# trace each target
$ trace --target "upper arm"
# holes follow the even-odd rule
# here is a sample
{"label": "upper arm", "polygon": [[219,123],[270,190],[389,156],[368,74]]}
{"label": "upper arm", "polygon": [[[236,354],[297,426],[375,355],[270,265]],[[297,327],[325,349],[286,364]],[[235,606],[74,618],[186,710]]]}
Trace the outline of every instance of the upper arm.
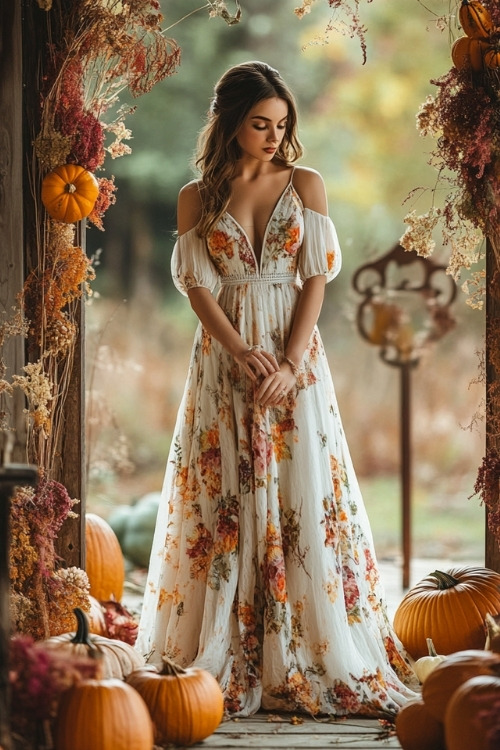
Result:
{"label": "upper arm", "polygon": [[198,185],[198,181],[191,181],[182,188],[179,193],[177,207],[177,230],[179,235],[182,235],[197,225],[201,217],[201,212],[202,208]]}
{"label": "upper arm", "polygon": [[314,169],[303,167],[296,167],[294,173],[293,180],[293,184],[299,195],[305,208],[308,208],[316,212],[324,215],[328,215],[328,205],[325,186],[322,176]]}

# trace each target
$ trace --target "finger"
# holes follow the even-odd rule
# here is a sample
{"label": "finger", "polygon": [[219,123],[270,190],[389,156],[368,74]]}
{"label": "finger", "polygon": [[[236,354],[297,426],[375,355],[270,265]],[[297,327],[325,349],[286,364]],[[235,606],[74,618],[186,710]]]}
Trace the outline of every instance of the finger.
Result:
{"label": "finger", "polygon": [[259,352],[266,361],[266,365],[272,366],[270,372],[277,372],[280,368],[278,363],[275,357],[272,353],[263,350]]}
{"label": "finger", "polygon": [[263,352],[255,352],[251,354],[250,363],[259,373],[265,377],[275,372],[275,370],[271,362],[265,357]]}

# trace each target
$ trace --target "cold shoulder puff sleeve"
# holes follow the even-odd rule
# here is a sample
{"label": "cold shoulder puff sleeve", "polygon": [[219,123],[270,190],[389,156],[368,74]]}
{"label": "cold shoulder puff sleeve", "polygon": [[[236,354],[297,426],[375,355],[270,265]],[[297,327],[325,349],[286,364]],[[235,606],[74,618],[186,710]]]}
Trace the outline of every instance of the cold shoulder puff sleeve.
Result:
{"label": "cold shoulder puff sleeve", "polygon": [[317,275],[325,275],[328,282],[334,279],[340,271],[342,262],[341,251],[336,231],[333,222],[329,217],[307,208],[303,210],[304,223],[304,237],[299,260],[299,276],[304,280]]}
{"label": "cold shoulder puff sleeve", "polygon": [[205,240],[198,235],[196,229],[194,228],[179,236],[174,246],[171,262],[171,274],[176,287],[185,297],[190,289],[197,287],[204,287],[213,290],[218,283],[218,275],[215,268],[210,259]]}

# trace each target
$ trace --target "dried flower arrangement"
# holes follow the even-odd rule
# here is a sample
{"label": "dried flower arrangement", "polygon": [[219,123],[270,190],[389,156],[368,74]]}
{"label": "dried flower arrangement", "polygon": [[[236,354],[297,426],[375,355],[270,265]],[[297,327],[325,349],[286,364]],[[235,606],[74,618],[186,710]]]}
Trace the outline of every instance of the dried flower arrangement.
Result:
{"label": "dried flower arrangement", "polygon": [[[451,247],[447,272],[458,282],[461,272],[484,259],[483,238],[488,237],[493,242],[495,255],[499,253],[496,238],[500,224],[500,105],[500,70],[496,65],[490,66],[483,57],[479,65],[469,64],[469,55],[461,61],[455,57],[456,62],[447,73],[431,81],[438,89],[437,94],[428,96],[417,113],[417,127],[421,135],[435,137],[436,143],[429,162],[438,170],[438,183],[432,191],[433,205],[426,213],[419,215],[412,211],[404,218],[408,227],[400,241],[405,249],[412,250],[425,257],[429,256],[435,248],[433,233],[437,226],[441,225],[443,245]],[[482,5],[491,19],[491,27],[484,38],[485,50],[496,49],[500,41],[500,0],[486,0]],[[481,309],[483,305],[485,275],[483,270],[478,270],[461,286],[469,296],[467,301],[470,306]],[[462,8],[470,4],[455,0],[449,14],[438,19],[440,28],[448,28],[452,35]],[[448,188],[441,205],[435,205],[443,187]],[[412,194],[424,190],[418,187]]]}
{"label": "dried flower arrangement", "polygon": [[[37,215],[41,217],[36,240],[37,259],[19,295],[19,303],[10,320],[0,326],[0,345],[11,335],[26,336],[30,362],[8,382],[5,378],[5,362],[0,362],[0,394],[4,398],[18,388],[24,394],[26,405],[28,461],[38,467],[40,478],[37,488],[18,487],[12,499],[10,560],[12,587],[12,621],[17,631],[40,639],[72,629],[74,607],[90,608],[87,573],[77,568],[61,569],[55,553],[55,540],[65,519],[70,516],[77,501],[70,498],[66,488],[53,478],[62,436],[64,411],[78,333],[78,305],[92,293],[89,286],[95,275],[92,263],[77,242],[77,225],[54,219],[44,213],[39,190],[32,190]],[[118,107],[119,93],[126,88],[136,97],[149,91],[153,85],[175,71],[180,59],[179,47],[161,29],[162,18],[157,0],[134,0],[125,4],[118,0],[82,0],[78,3],[55,2],[38,2],[46,14],[50,41],[40,83],[40,129],[33,142],[32,184],[37,187],[47,173],[62,165],[76,165],[91,172],[102,169],[107,154],[113,159],[131,152],[124,142],[132,136],[124,121],[130,110]],[[103,230],[103,215],[115,199],[113,178],[97,177],[99,195],[87,220]],[[0,411],[1,429],[8,430],[7,410]]]}
{"label": "dried flower arrangement", "polygon": [[[432,136],[437,140],[429,161],[438,171],[437,183],[432,192],[433,206],[422,216],[411,210],[405,218],[408,227],[400,241],[403,247],[426,257],[435,249],[434,230],[441,226],[443,245],[451,248],[447,271],[457,283],[465,269],[470,275],[460,286],[468,296],[466,302],[474,309],[483,309],[486,292],[490,301],[499,300],[497,290],[500,268],[500,66],[500,0],[455,0],[449,5],[449,14],[436,19],[440,28],[449,30],[451,39],[456,34],[458,18],[463,36],[454,40],[451,49],[452,66],[448,72],[431,82],[437,87],[437,94],[426,97],[417,114],[417,127],[422,136]],[[500,516],[499,493],[500,467],[500,356],[500,319],[487,313],[486,337],[489,377],[486,387],[486,422],[487,438],[486,455],[479,470],[474,490],[488,509],[488,524],[493,535],[500,541]],[[493,273],[488,281],[483,266],[487,252],[491,254]],[[483,365],[481,376],[486,383],[486,369]],[[411,194],[421,194],[421,188]]]}

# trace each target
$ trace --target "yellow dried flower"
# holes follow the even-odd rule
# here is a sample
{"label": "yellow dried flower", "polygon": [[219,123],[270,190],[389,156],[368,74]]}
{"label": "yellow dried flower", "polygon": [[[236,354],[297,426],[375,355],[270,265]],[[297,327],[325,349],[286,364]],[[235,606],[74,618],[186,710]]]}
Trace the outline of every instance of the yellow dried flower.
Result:
{"label": "yellow dried flower", "polygon": [[404,217],[404,222],[409,225],[399,242],[406,251],[415,251],[419,255],[425,258],[431,255],[435,247],[435,242],[432,236],[432,233],[438,223],[441,213],[439,209],[433,207],[426,213],[422,215],[417,215],[415,209]]}
{"label": "yellow dried flower", "polygon": [[14,375],[12,379],[13,385],[19,387],[24,393],[28,402],[28,408],[24,410],[33,420],[36,429],[41,430],[46,434],[50,434],[51,422],[51,404],[53,397],[53,384],[45,371],[42,363],[39,359],[37,362],[27,364],[22,368],[26,375]]}

